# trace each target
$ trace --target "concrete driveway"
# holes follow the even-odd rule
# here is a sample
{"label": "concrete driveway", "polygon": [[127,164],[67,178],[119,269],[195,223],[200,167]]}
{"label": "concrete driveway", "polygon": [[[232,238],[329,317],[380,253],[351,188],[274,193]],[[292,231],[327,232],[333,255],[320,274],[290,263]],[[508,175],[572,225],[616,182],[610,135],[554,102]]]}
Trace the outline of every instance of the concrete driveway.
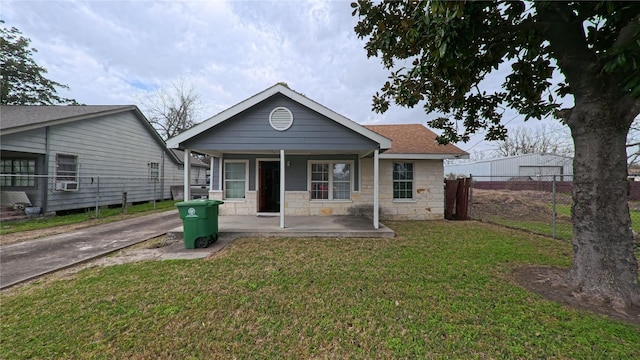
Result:
{"label": "concrete driveway", "polygon": [[8,245],[0,247],[0,290],[35,277],[95,258],[152,238],[166,234],[170,230],[183,225],[177,210],[172,210],[82,229],[67,233],[55,235]]}

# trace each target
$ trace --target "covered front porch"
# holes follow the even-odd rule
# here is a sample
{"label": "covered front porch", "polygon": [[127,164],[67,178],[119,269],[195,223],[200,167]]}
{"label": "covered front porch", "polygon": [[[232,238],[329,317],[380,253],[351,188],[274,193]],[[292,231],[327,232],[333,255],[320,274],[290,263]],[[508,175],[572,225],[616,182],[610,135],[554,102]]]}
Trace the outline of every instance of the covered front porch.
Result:
{"label": "covered front porch", "polygon": [[[219,236],[231,235],[235,237],[303,237],[344,238],[349,237],[372,238],[387,238],[394,237],[394,231],[379,222],[379,227],[375,229],[370,218],[357,216],[287,216],[287,224],[285,228],[280,227],[280,218],[276,216],[259,216],[250,215],[246,216],[218,216]],[[183,228],[179,227],[169,232],[168,236],[173,239],[183,239]]]}
{"label": "covered front porch", "polygon": [[[209,199],[225,201],[220,210],[222,216],[254,216],[247,222],[254,225],[260,221],[267,221],[260,229],[268,229],[272,223],[284,232],[292,232],[313,217],[334,217],[353,216],[365,216],[368,221],[367,228],[379,229],[379,173],[380,155],[391,148],[391,140],[352,121],[313,101],[281,84],[278,84],[222,112],[167,141],[167,147],[185,150],[184,199],[189,199],[191,177],[189,163],[192,152],[210,156]],[[273,215],[277,218],[261,219],[261,215]],[[316,229],[320,232],[328,225],[324,224]],[[305,217],[303,221],[296,221],[296,216]]]}

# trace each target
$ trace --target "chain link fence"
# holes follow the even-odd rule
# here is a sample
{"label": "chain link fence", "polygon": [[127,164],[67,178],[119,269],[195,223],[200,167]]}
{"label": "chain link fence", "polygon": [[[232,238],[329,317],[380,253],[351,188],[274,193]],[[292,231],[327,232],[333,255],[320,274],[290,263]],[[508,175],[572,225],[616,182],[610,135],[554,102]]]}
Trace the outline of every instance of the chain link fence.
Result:
{"label": "chain link fence", "polygon": [[[473,176],[470,183],[468,215],[469,219],[491,222],[509,227],[525,230],[563,240],[572,240],[572,197],[573,175],[545,175],[527,177],[515,176],[493,176],[489,177]],[[635,232],[640,232],[640,182],[629,180],[629,207],[632,225]]]}
{"label": "chain link fence", "polygon": [[[101,208],[121,206],[124,213],[129,204],[150,203],[154,204],[159,201],[183,198],[184,186],[181,178],[140,177],[128,176],[99,175],[91,176],[79,176],[71,180],[62,180],[53,176],[0,174],[0,188],[2,192],[2,209],[11,208],[20,210],[26,207],[36,208],[39,214],[47,214],[83,211],[91,213],[94,217],[99,217]],[[206,197],[208,193],[208,187],[204,184],[191,186],[192,198]]]}
{"label": "chain link fence", "polygon": [[493,176],[489,177],[473,176],[471,184],[469,211],[469,218],[477,220],[486,221],[545,235],[564,240],[571,240],[572,232],[571,212],[572,204],[572,175],[545,175],[543,176],[521,177],[499,177]]}

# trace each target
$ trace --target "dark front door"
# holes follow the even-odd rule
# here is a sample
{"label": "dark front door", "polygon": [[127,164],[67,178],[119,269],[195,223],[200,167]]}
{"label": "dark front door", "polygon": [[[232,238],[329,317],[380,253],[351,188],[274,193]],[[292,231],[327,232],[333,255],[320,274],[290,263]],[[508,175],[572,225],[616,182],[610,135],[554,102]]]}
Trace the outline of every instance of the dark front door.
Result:
{"label": "dark front door", "polygon": [[280,212],[280,165],[279,161],[259,161],[259,178],[258,211],[262,213],[273,212]]}

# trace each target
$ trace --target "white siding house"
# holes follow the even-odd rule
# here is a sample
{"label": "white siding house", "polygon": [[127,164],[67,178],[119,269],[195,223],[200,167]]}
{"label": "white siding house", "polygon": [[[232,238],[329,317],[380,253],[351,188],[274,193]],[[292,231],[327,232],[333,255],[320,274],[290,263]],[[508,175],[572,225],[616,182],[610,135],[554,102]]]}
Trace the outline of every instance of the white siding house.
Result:
{"label": "white siding house", "polygon": [[556,154],[536,153],[485,160],[466,162],[460,162],[453,164],[445,164],[444,171],[446,176],[467,176],[471,175],[479,181],[507,181],[515,178],[523,180],[548,180],[551,175],[573,175],[573,158]]}

